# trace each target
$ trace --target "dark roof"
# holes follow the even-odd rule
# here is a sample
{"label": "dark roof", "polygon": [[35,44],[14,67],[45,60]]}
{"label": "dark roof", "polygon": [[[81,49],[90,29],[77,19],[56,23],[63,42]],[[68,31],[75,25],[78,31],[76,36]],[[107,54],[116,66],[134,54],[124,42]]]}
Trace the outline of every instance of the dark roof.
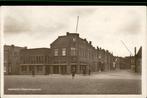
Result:
{"label": "dark roof", "polygon": [[141,58],[142,54],[142,46],[141,46],[138,51],[137,56],[137,57]]}
{"label": "dark roof", "polygon": [[13,45],[4,45],[4,47],[9,47],[20,48],[27,48],[25,47],[16,46],[12,44]]}

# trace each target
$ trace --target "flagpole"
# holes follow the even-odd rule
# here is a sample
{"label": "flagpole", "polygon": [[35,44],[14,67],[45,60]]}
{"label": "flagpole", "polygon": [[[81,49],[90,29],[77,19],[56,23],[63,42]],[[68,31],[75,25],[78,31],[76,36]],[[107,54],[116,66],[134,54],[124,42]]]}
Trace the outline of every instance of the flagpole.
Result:
{"label": "flagpole", "polygon": [[80,16],[77,16],[77,20],[76,29],[76,34],[78,30],[78,29],[79,17]]}

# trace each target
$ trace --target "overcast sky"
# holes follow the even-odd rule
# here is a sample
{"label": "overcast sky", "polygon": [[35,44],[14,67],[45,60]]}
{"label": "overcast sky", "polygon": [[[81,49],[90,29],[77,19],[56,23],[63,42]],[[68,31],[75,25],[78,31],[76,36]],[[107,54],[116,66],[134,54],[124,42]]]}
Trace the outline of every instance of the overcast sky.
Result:
{"label": "overcast sky", "polygon": [[32,6],[34,7],[28,6],[5,6],[7,7],[3,7],[4,15],[4,43],[8,45],[15,44],[13,45],[22,46],[27,46],[28,48],[32,48],[45,47],[49,48],[51,43],[60,35],[65,35],[67,31],[68,32],[75,33],[75,29],[78,15],[80,17],[79,21],[78,34],[79,32],[81,38],[85,38],[89,41],[92,41],[93,46],[96,47],[98,46],[108,50],[114,54],[116,56],[129,56],[130,54],[125,47],[121,42],[121,40],[125,43],[128,48],[134,55],[134,47],[136,46],[138,50],[140,46],[142,46],[145,41],[146,32],[145,31],[146,27],[145,22],[146,24],[146,7],[140,6],[129,6],[131,7],[123,6],[87,6]]}

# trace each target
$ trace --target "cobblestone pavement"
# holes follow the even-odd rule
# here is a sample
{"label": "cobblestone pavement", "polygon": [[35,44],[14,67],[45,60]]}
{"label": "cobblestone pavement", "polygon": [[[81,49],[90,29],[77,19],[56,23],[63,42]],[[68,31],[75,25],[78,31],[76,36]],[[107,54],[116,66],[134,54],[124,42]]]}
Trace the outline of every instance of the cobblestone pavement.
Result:
{"label": "cobblestone pavement", "polygon": [[141,94],[141,75],[133,73],[127,70],[119,70],[117,71],[107,72],[103,72],[93,73],[89,76],[90,75],[76,75],[74,79],[72,79],[71,75],[37,75],[34,77],[30,75],[14,75],[8,76],[8,75],[4,77],[4,93],[7,94]]}

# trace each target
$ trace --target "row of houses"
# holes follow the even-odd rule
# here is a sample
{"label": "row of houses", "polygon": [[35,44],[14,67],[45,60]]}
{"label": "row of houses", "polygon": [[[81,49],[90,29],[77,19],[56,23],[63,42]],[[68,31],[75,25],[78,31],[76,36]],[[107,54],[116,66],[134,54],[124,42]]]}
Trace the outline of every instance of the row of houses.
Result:
{"label": "row of houses", "polygon": [[11,46],[5,45],[4,48],[4,62],[5,74],[55,74],[69,74],[73,72],[73,71],[78,74],[83,73],[109,71],[121,68],[118,66],[121,65],[117,62],[120,60],[107,50],[98,47],[96,48],[93,46],[91,41],[87,41],[87,39],[84,39],[80,38],[78,33],[71,33],[67,32],[66,35],[60,36],[54,41],[50,44],[50,48],[39,48],[27,49],[27,47],[19,47],[12,45]]}
{"label": "row of houses", "polygon": [[134,72],[141,73],[142,65],[142,48],[141,46],[136,54],[136,49],[133,50],[135,50],[134,55],[134,56],[119,57],[114,57],[116,58],[118,62],[117,61],[118,64],[116,65],[119,65],[120,70],[121,69],[129,69]]}

